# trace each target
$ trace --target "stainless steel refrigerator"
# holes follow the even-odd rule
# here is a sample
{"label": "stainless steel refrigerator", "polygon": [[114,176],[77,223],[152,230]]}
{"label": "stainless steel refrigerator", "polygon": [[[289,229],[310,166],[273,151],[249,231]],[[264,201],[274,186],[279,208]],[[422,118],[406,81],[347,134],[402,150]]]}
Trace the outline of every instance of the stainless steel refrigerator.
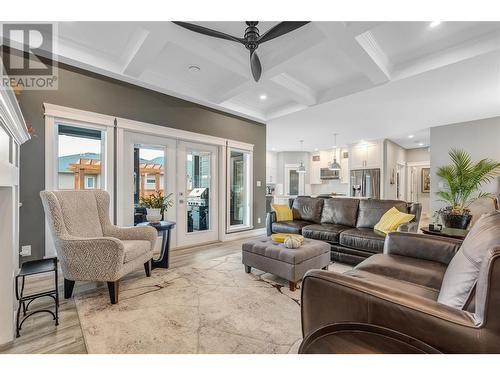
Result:
{"label": "stainless steel refrigerator", "polygon": [[350,177],[350,196],[355,197],[362,197],[378,199],[380,198],[380,169],[363,169],[361,170],[352,170]]}

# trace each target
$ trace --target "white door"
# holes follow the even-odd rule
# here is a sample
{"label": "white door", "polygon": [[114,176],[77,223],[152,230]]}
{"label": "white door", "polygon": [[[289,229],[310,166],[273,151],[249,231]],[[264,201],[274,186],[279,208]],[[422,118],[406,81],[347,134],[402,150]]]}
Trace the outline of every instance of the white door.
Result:
{"label": "white door", "polygon": [[217,147],[208,145],[178,141],[177,146],[177,195],[176,199],[177,213],[177,247],[191,246],[218,240],[218,204],[219,200],[218,177]]}
{"label": "white door", "polygon": [[[125,131],[123,135],[123,148],[122,153],[117,159],[118,172],[117,207],[117,224],[121,226],[134,226],[134,218],[135,208],[141,196],[146,195],[157,188],[156,184],[152,183],[148,179],[155,179],[155,169],[159,169],[159,189],[166,195],[173,192],[174,206],[167,210],[164,219],[176,222],[176,202],[175,197],[177,193],[176,174],[176,143],[173,139]],[[140,158],[139,174],[134,170],[134,154],[137,150]],[[176,247],[175,228],[171,240],[171,248]]]}

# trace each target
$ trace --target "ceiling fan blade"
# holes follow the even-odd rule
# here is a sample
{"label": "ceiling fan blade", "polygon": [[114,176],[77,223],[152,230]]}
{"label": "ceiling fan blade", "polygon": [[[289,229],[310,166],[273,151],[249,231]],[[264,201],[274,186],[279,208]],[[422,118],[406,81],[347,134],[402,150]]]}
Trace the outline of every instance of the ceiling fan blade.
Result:
{"label": "ceiling fan blade", "polygon": [[261,36],[258,40],[259,43],[263,43],[270,40],[283,35],[303,26],[311,21],[286,21],[278,24],[273,27]]}
{"label": "ceiling fan blade", "polygon": [[260,60],[255,50],[251,50],[250,53],[250,63],[252,74],[254,78],[255,81],[258,82],[261,76],[262,70]]}
{"label": "ceiling fan blade", "polygon": [[176,21],[171,21],[175,24],[182,27],[192,31],[213,37],[224,39],[240,43],[244,43],[244,39],[235,37],[224,33],[191,23]]}

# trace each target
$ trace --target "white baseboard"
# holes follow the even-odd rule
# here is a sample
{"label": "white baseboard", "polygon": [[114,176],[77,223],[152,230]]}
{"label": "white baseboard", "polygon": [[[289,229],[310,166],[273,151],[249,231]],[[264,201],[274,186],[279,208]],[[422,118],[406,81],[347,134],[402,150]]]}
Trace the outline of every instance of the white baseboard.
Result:
{"label": "white baseboard", "polygon": [[222,242],[224,242],[253,237],[259,236],[266,235],[267,231],[265,227],[251,230],[225,234],[223,240],[222,238]]}

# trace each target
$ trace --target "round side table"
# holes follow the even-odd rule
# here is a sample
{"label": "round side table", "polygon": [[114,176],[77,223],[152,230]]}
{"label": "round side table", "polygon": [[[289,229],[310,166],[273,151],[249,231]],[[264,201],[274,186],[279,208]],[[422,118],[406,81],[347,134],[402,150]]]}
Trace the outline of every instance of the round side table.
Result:
{"label": "round side table", "polygon": [[171,221],[165,221],[167,220],[156,223],[145,222],[137,224],[137,226],[151,226],[156,229],[158,233],[162,233],[162,242],[161,247],[160,256],[158,260],[153,259],[152,268],[169,268],[169,262],[170,240],[170,234],[171,230],[175,227],[176,223]]}

